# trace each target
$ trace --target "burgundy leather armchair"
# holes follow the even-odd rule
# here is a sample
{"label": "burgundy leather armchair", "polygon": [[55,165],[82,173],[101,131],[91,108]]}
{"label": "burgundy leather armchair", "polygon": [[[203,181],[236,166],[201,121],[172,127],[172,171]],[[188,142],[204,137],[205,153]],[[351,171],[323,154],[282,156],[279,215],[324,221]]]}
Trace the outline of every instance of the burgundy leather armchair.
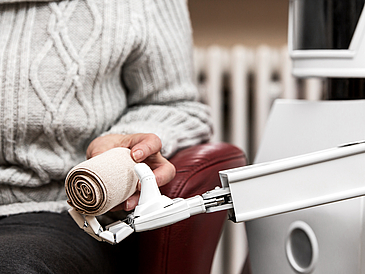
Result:
{"label": "burgundy leather armchair", "polygon": [[[132,263],[138,267],[138,273],[143,274],[209,274],[211,267],[216,247],[218,243],[223,225],[227,217],[227,213],[223,211],[214,213],[196,215],[188,219],[169,226],[154,230],[135,234],[139,237],[137,241],[138,255],[138,260]],[[172,198],[180,197],[187,198],[200,194],[213,189],[217,186],[221,186],[218,171],[243,166],[247,163],[244,153],[235,146],[225,143],[209,143],[191,147],[181,151],[174,155],[170,160],[175,165],[177,173],[174,180],[161,188],[161,192],[165,195]]]}

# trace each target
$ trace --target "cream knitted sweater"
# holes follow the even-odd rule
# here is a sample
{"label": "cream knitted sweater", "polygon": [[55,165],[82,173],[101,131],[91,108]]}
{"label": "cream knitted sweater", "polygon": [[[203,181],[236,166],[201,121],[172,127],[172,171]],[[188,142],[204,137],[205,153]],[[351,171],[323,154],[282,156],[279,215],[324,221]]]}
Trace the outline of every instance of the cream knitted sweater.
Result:
{"label": "cream knitted sweater", "polygon": [[84,0],[50,1],[0,0],[0,215],[34,211],[61,211],[67,208],[64,181],[65,176],[72,167],[84,160],[87,146],[95,137],[110,133],[128,133],[153,132],[161,138],[163,146],[162,153],[168,157],[178,149],[208,140],[211,133],[211,124],[207,107],[197,102],[198,95],[192,79],[191,28],[185,0]]}

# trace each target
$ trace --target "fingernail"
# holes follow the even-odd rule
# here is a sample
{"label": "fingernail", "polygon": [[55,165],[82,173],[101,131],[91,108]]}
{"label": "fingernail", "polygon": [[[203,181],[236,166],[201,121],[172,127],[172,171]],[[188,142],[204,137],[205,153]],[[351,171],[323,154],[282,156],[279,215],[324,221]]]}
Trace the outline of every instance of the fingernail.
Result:
{"label": "fingernail", "polygon": [[126,202],[126,206],[124,207],[126,207],[126,211],[129,211],[135,208],[136,205],[135,202],[128,199]]}
{"label": "fingernail", "polygon": [[141,150],[138,150],[134,151],[132,155],[133,155],[134,160],[136,161],[140,160],[143,156],[143,151]]}

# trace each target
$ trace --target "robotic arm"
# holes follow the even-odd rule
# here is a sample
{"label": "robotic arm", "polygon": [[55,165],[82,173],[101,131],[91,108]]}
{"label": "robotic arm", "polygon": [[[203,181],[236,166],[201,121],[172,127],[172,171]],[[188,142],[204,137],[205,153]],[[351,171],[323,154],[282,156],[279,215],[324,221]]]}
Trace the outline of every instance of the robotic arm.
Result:
{"label": "robotic arm", "polygon": [[363,165],[365,161],[365,141],[343,145],[330,149],[271,162],[227,170],[219,172],[222,186],[197,196],[186,199],[179,198],[171,199],[161,194],[159,190],[153,173],[147,165],[142,163],[135,166],[135,171],[141,182],[141,194],[138,206],[127,218],[107,226],[103,228],[95,217],[80,214],[73,208],[68,211],[80,228],[98,240],[116,244],[120,242],[134,232],[140,232],[158,228],[172,224],[197,214],[228,210],[230,219],[235,222],[242,222],[264,217],[365,195],[365,169]]}

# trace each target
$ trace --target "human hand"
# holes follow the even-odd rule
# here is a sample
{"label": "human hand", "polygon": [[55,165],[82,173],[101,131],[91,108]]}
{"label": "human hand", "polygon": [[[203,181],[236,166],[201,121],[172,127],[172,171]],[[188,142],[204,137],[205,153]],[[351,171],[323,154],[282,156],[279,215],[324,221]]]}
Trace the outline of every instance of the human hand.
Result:
{"label": "human hand", "polygon": [[[167,159],[162,156],[160,152],[162,146],[160,138],[154,134],[144,134],[141,133],[137,134],[124,135],[120,134],[112,134],[99,137],[93,140],[90,144],[87,149],[86,155],[88,159],[100,154],[110,149],[117,147],[125,147],[130,149],[132,159],[136,162],[144,162],[152,169],[155,175],[158,186],[163,186],[172,180],[176,174],[175,167]],[[137,206],[139,198],[140,184],[138,184],[138,190],[129,198],[121,204],[115,207],[112,211],[123,210],[129,211],[132,210]]]}

